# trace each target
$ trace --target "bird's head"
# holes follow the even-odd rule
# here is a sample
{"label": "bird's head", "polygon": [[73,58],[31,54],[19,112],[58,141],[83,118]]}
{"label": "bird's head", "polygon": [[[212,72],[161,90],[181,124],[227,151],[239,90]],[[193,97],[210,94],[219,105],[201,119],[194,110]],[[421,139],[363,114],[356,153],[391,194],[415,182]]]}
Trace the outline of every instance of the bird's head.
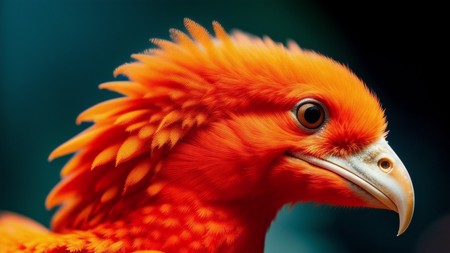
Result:
{"label": "bird's head", "polygon": [[[407,170],[386,141],[386,120],[378,99],[347,67],[314,52],[302,50],[292,42],[286,47],[267,38],[260,39],[237,32],[230,37],[219,24],[214,23],[215,38],[211,37],[204,28],[187,19],[186,26],[193,39],[178,30],[171,30],[173,41],[153,40],[159,48],[142,54],[133,55],[137,62],[120,66],[115,73],[127,76],[131,81],[106,83],[101,87],[123,93],[125,97],[98,105],[81,114],[79,120],[96,122],[92,128],[54,151],[52,158],[78,150],[78,154],[65,168],[63,175],[75,174],[83,169],[73,169],[79,164],[87,164],[82,175],[99,172],[99,178],[110,172],[111,166],[124,171],[123,180],[116,184],[95,187],[99,202],[107,203],[129,189],[137,188],[150,189],[154,181],[162,180],[196,192],[205,200],[240,201],[261,200],[272,206],[307,201],[344,206],[360,206],[389,209],[400,214],[400,234],[409,226],[414,206],[414,192]],[[73,189],[65,183],[50,195],[48,205],[52,206],[65,201],[60,197]]]}

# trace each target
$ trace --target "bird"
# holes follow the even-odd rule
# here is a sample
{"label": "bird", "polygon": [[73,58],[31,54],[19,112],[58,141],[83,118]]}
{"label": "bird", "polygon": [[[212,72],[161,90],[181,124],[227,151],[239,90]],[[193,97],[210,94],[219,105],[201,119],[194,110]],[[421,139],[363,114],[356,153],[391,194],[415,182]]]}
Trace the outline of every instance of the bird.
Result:
{"label": "bird", "polygon": [[387,120],[379,99],[348,67],[316,52],[301,48],[296,42],[279,43],[266,36],[261,38],[240,31],[228,32],[216,21],[212,22],[213,33],[190,19],[184,19],[185,32],[170,28],[171,39],[152,39],[153,48],[132,55],[133,61],[117,67],[113,75],[126,78],[103,83],[99,87],[120,95],[87,109],[78,116],[77,123],[92,122],[89,127],[54,150],[48,160],[74,154],[61,171],[61,180],[49,194],[45,203],[47,208],[59,207],[51,222],[51,229],[18,214],[4,212],[0,217],[0,252],[104,253],[110,252],[159,253],[217,252],[222,253],[263,253],[266,233],[282,206],[310,202],[327,205],[374,208],[391,210],[399,214],[399,236],[406,230],[412,219],[414,207],[414,190],[408,171],[387,141]]}

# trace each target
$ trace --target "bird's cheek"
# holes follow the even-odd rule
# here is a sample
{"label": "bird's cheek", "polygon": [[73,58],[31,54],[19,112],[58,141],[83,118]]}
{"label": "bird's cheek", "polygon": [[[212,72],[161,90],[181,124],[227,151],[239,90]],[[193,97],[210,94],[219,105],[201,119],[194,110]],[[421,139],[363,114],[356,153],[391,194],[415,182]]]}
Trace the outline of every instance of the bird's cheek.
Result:
{"label": "bird's cheek", "polygon": [[[372,204],[367,202],[370,196],[361,189],[346,180],[338,175],[329,171],[320,168],[303,161],[289,157],[285,157],[277,164],[273,167],[270,176],[272,192],[287,203],[294,202],[313,202],[325,204],[344,206],[367,206]],[[372,201],[376,204],[376,199]]]}
{"label": "bird's cheek", "polygon": [[367,206],[367,201],[366,193],[360,189],[357,189],[357,186],[336,174],[313,166],[309,166],[310,172],[307,183],[308,189],[305,191],[309,193],[305,197],[305,201],[315,202],[325,204],[341,206]]}

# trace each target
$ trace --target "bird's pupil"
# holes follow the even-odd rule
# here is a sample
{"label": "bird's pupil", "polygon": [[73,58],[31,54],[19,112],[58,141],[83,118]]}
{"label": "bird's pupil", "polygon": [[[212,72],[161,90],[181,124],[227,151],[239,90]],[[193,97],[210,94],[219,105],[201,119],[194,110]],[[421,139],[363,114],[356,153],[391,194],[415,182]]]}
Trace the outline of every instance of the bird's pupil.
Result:
{"label": "bird's pupil", "polygon": [[304,117],[307,122],[312,124],[317,122],[321,117],[321,112],[320,108],[316,105],[311,105],[310,107],[306,109],[304,113]]}

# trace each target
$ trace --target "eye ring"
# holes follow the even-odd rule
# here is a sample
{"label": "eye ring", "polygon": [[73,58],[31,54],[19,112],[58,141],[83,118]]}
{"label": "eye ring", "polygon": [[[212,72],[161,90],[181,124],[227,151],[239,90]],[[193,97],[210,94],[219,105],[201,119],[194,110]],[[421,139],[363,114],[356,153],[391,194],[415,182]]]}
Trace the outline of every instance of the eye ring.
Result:
{"label": "eye ring", "polygon": [[327,121],[328,117],[327,111],[324,105],[320,102],[314,99],[310,98],[306,98],[298,102],[294,108],[293,113],[295,117],[297,122],[301,128],[309,132],[315,132],[322,128],[326,121]]}

